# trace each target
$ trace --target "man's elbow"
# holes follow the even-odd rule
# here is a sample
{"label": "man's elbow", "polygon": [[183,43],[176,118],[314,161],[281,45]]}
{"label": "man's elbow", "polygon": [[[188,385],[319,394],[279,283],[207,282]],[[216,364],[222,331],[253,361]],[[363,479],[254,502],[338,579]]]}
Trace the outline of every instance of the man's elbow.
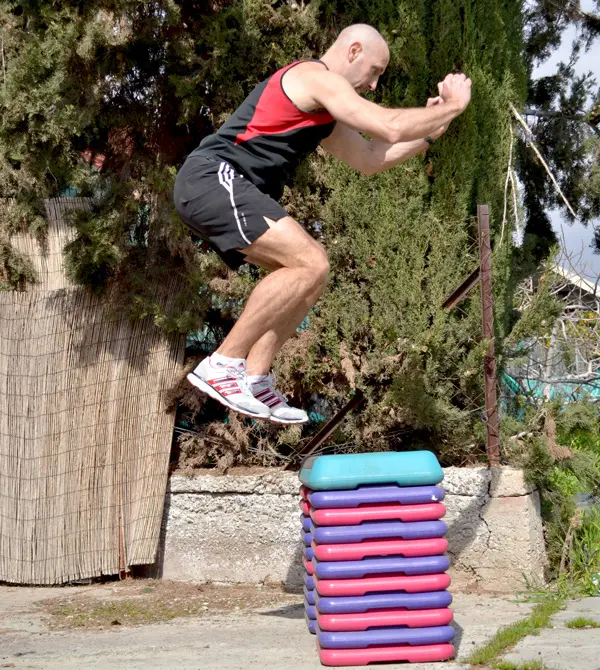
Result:
{"label": "man's elbow", "polygon": [[372,177],[377,171],[377,170],[374,165],[365,162],[361,165],[359,169],[360,173],[365,175],[367,177]]}
{"label": "man's elbow", "polygon": [[410,141],[416,139],[415,130],[405,122],[396,119],[395,121],[387,124],[384,132],[385,137],[381,138],[389,143],[393,144]]}
{"label": "man's elbow", "polygon": [[360,172],[364,175],[369,177],[374,175],[380,172],[381,170],[382,169],[374,165],[370,164],[366,164],[362,166],[361,167]]}
{"label": "man's elbow", "polygon": [[382,131],[377,139],[379,139],[390,144],[394,144],[400,141],[402,141],[400,136],[402,130],[395,125],[391,124],[386,124]]}
{"label": "man's elbow", "polygon": [[377,158],[373,149],[373,143],[372,141],[367,144],[367,150],[360,155],[360,161],[357,167],[360,173],[366,176],[371,176],[379,172]]}
{"label": "man's elbow", "polygon": [[360,153],[360,163],[357,167],[362,174],[369,177],[379,173],[385,169],[384,161],[384,157],[381,152],[381,142],[376,140],[370,140],[366,146],[366,150]]}

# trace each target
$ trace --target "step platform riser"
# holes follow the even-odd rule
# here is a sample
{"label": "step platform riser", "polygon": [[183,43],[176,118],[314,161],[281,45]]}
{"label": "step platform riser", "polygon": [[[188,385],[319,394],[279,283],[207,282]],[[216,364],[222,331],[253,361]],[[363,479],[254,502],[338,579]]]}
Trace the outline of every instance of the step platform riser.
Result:
{"label": "step platform riser", "polygon": [[448,625],[435,627],[410,629],[400,628],[374,629],[365,631],[339,632],[328,632],[322,631],[317,622],[316,633],[321,648],[328,649],[352,649],[385,645],[418,645],[416,646],[448,643],[455,637],[455,631],[453,627]]}
{"label": "step platform riser", "polygon": [[315,559],[304,562],[309,574],[314,574],[321,579],[357,579],[379,574],[384,575],[405,575],[410,576],[419,575],[436,574],[444,572],[451,566],[448,556],[432,556],[430,557],[408,558],[398,557],[376,558],[368,558],[356,561],[323,562]]}
{"label": "step platform riser", "polygon": [[432,609],[447,608],[452,604],[452,596],[449,591],[439,591],[412,593],[399,592],[377,593],[365,596],[333,597],[320,596],[315,590],[310,592],[319,611],[325,614],[340,614],[363,613],[375,610],[388,609],[407,610],[405,611]]}

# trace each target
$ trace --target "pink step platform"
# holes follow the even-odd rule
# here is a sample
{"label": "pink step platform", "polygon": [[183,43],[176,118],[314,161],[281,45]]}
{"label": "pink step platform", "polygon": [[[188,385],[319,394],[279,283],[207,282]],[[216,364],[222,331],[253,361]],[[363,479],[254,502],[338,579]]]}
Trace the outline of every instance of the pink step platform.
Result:
{"label": "pink step platform", "polygon": [[307,558],[303,557],[302,559],[304,568],[309,575],[314,575],[314,567],[312,561],[313,560],[308,560]]}
{"label": "pink step platform", "polygon": [[406,610],[392,609],[346,614],[321,614],[316,609],[316,618],[321,630],[338,632],[351,631],[362,631],[377,627],[400,627],[415,628],[441,626],[448,625],[453,619],[453,611],[447,607],[442,609],[418,610]]}
{"label": "pink step platform", "polygon": [[454,656],[454,648],[452,644],[436,644],[420,646],[392,646],[374,647],[359,649],[321,649],[317,642],[317,647],[321,663],[326,666],[364,666],[371,663],[392,662],[430,663],[448,660]]}
{"label": "pink step platform", "polygon": [[443,503],[432,503],[412,505],[386,504],[367,505],[354,508],[310,509],[310,515],[315,524],[319,526],[337,526],[356,525],[370,521],[390,521],[397,520],[405,522],[428,521],[441,519],[446,514],[446,508]]}
{"label": "pink step platform", "polygon": [[367,540],[358,543],[336,544],[327,544],[317,545],[314,541],[311,546],[317,559],[324,561],[338,561],[361,560],[367,557],[392,556],[417,557],[432,556],[444,554],[448,547],[448,541],[444,538],[428,538],[430,539],[406,540]]}
{"label": "pink step platform", "polygon": [[430,575],[402,576],[380,576],[364,578],[358,578],[327,580],[313,576],[315,588],[320,596],[360,596],[372,593],[386,591],[400,591],[412,593],[446,590],[452,581],[446,573]]}

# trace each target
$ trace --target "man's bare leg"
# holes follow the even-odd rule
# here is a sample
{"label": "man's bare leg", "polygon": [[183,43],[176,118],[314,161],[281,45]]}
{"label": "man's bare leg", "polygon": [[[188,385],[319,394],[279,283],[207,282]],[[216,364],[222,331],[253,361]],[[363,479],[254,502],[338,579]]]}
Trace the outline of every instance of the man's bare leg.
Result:
{"label": "man's bare leg", "polygon": [[249,375],[265,375],[269,373],[273,360],[283,345],[296,331],[312,307],[322,295],[326,285],[325,282],[309,296],[289,319],[283,327],[276,327],[266,332],[252,347],[246,359],[246,368]]}
{"label": "man's bare leg", "polygon": [[249,247],[241,250],[250,262],[269,267],[279,267],[258,284],[252,293],[241,316],[216,352],[221,355],[233,358],[246,358],[266,334],[264,351],[261,346],[253,354],[247,367],[254,374],[261,374],[267,360],[269,365],[278,349],[295,330],[310,308],[322,293],[326,284],[329,268],[325,251],[321,245],[310,237],[290,216],[275,222],[270,222],[272,227]]}
{"label": "man's bare leg", "polygon": [[[275,387],[272,377],[268,374],[272,360],[281,346],[292,334],[324,289],[329,269],[326,253],[322,246],[314,240],[289,216],[276,222],[267,220],[271,227],[257,241],[242,251],[248,261],[272,270],[254,289],[241,316],[217,352],[204,359],[187,377],[190,383],[225,405],[241,413],[283,424],[304,423],[309,420],[305,410],[290,407]],[[248,356],[251,366],[261,366],[254,369],[248,367]],[[258,369],[266,374],[256,374]]]}

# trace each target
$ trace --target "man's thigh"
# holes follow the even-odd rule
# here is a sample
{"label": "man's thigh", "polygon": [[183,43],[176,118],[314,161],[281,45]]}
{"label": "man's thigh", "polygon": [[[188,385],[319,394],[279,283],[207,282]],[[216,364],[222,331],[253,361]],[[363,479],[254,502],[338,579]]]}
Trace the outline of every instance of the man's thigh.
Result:
{"label": "man's thigh", "polygon": [[244,257],[237,250],[251,245],[269,229],[268,220],[278,220],[286,217],[287,213],[283,207],[234,170],[228,163],[209,156],[191,155],[178,174],[175,184],[174,199],[178,213],[194,233],[210,244],[231,268],[236,269],[244,262]]}
{"label": "man's thigh", "polygon": [[317,260],[325,259],[326,254],[322,245],[311,237],[292,217],[288,216],[275,221],[265,217],[269,228],[249,246],[238,250],[244,256],[246,261],[258,265],[272,269],[283,267],[299,267],[313,264]]}

